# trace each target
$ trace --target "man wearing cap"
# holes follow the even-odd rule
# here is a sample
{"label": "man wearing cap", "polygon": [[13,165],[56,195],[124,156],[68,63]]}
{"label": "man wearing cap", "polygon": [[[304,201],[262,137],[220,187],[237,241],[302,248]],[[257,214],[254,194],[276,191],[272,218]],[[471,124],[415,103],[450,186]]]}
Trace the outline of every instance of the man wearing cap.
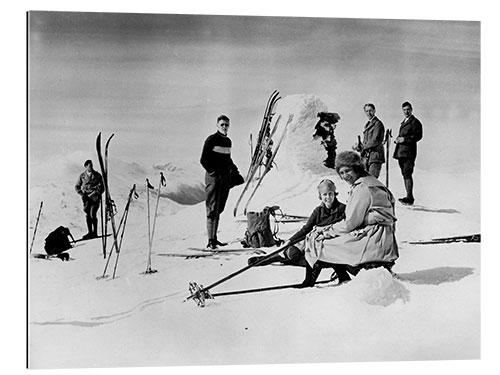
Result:
{"label": "man wearing cap", "polygon": [[84,211],[86,215],[86,223],[89,232],[82,237],[85,239],[93,238],[97,237],[97,229],[98,221],[97,214],[101,201],[101,196],[104,190],[103,180],[101,174],[93,169],[93,164],[91,160],[87,160],[84,164],[86,170],[81,173],[75,185],[75,190],[82,198]]}

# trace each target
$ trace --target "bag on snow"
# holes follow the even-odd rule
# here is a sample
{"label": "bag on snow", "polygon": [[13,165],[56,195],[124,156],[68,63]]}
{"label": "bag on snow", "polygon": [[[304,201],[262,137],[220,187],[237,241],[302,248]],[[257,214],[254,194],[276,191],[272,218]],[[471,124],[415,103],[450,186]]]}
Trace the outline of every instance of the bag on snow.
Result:
{"label": "bag on snow", "polygon": [[238,186],[244,183],[244,178],[240,173],[238,169],[234,164],[230,171],[230,188],[232,188],[236,186]]}
{"label": "bag on snow", "polygon": [[49,234],[45,239],[45,243],[44,248],[48,255],[53,255],[58,254],[73,247],[68,237],[74,238],[67,227],[60,226]]}
{"label": "bag on snow", "polygon": [[273,246],[277,244],[279,245],[282,241],[276,237],[276,233],[271,230],[270,215],[274,215],[274,210],[278,207],[265,207],[262,212],[247,212],[247,229],[245,233],[245,239],[241,242],[244,248],[252,247],[256,248]]}

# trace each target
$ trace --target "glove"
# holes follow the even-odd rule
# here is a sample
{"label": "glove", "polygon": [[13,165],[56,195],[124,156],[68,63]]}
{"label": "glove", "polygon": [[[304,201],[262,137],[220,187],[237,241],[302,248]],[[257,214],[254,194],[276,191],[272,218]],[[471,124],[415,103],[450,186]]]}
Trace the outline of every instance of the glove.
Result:
{"label": "glove", "polygon": [[90,198],[89,197],[86,193],[83,193],[82,196],[82,200],[83,202],[87,202]]}

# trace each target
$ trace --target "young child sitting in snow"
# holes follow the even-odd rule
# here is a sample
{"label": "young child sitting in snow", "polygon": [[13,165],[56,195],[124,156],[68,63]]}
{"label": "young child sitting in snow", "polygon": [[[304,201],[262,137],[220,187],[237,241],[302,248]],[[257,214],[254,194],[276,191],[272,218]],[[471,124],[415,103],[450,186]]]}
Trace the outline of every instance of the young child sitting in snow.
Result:
{"label": "young child sitting in snow", "polygon": [[[345,204],[339,202],[336,197],[337,193],[335,184],[330,179],[323,179],[318,186],[318,194],[321,204],[314,209],[307,222],[302,228],[287,240],[283,246],[287,246],[286,250],[269,258],[258,264],[258,266],[267,265],[275,262],[279,262],[284,264],[307,267],[307,263],[304,256],[305,244],[305,239],[308,234],[315,231],[319,228],[329,226],[342,220],[345,218]],[[346,271],[342,266],[332,265],[338,278],[341,283],[350,279]],[[256,256],[248,259],[248,264],[252,265],[263,259],[266,256]]]}

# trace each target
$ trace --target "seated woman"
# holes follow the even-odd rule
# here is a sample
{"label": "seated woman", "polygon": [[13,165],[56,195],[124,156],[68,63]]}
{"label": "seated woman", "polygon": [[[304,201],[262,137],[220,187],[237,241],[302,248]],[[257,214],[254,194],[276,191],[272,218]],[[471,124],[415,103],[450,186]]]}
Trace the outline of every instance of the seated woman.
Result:
{"label": "seated woman", "polygon": [[[284,264],[307,267],[307,263],[304,255],[306,235],[313,231],[318,227],[324,227],[338,222],[345,218],[345,205],[337,200],[336,186],[331,180],[325,179],[318,184],[318,196],[321,204],[314,209],[307,222],[303,227],[286,241],[283,246],[287,249],[282,253],[277,254],[271,257],[261,256],[252,257],[248,259],[248,264],[258,266],[267,265],[276,262],[280,262]],[[331,267],[335,269],[337,276],[342,276],[344,279],[349,277],[345,270],[341,266],[337,267],[333,265]]]}
{"label": "seated woman", "polygon": [[305,243],[305,260],[307,261],[306,276],[302,286],[313,286],[322,268],[329,264],[344,265],[349,272],[354,275],[362,268],[369,268],[383,266],[390,270],[399,256],[395,233],[395,200],[389,189],[374,177],[367,173],[358,152],[346,151],[339,154],[337,158],[336,169],[342,179],[352,186],[346,204],[345,219],[332,225],[324,227],[317,227],[307,235]]}

